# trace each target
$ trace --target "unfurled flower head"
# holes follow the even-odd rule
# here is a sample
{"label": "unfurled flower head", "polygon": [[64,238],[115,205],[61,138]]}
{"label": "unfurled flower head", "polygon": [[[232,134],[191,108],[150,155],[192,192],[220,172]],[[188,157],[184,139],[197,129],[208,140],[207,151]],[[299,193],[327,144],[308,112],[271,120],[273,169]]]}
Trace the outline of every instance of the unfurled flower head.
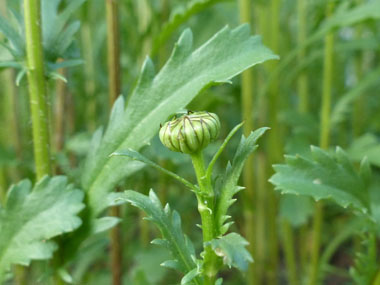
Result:
{"label": "unfurled flower head", "polygon": [[173,151],[190,154],[195,153],[205,148],[209,143],[213,141],[218,137],[220,129],[220,122],[218,117],[215,113],[203,112],[190,112],[178,118],[175,118],[167,122],[161,127],[159,134],[161,142],[168,148]]}

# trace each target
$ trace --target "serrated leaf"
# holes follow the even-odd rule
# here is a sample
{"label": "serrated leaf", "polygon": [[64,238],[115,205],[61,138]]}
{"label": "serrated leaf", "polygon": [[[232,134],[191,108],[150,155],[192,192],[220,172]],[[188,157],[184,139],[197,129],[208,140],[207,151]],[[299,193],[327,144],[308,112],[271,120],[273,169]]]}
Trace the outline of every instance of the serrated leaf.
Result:
{"label": "serrated leaf", "polygon": [[346,154],[342,149],[338,148],[335,153],[331,154],[326,151],[316,147],[311,147],[312,158],[307,158],[300,156],[286,156],[286,164],[278,165],[273,166],[276,173],[270,178],[270,182],[275,185],[276,189],[284,193],[312,196],[315,200],[326,199],[331,199],[339,205],[345,208],[351,206],[365,214],[370,212],[369,188],[368,181],[355,170],[353,165],[349,160]]}
{"label": "serrated leaf", "polygon": [[257,130],[253,132],[246,138],[242,136],[240,143],[233,159],[232,164],[228,164],[219,195],[217,198],[216,211],[215,219],[216,219],[218,229],[220,229],[220,234],[222,235],[226,233],[230,224],[225,224],[225,223],[229,216],[227,216],[228,209],[232,204],[236,200],[232,198],[237,192],[243,189],[237,185],[240,176],[245,162],[249,156],[258,146],[256,143],[259,138],[269,129],[264,127]]}
{"label": "serrated leaf", "polygon": [[[123,199],[132,205],[139,208],[145,212],[150,221],[156,224],[162,235],[163,239],[155,239],[152,243],[161,245],[169,249],[174,259],[177,263],[175,267],[179,269],[182,273],[186,274],[196,268],[196,265],[192,258],[193,250],[193,245],[189,246],[189,239],[186,238],[182,231],[179,214],[174,211],[170,211],[170,207],[165,207],[165,211],[153,190],[150,191],[149,196],[144,195],[134,191],[129,190],[124,192]],[[168,262],[173,265],[173,261]]]}
{"label": "serrated leaf", "polygon": [[254,262],[249,252],[247,251],[246,246],[249,244],[243,237],[236,233],[232,233],[210,241],[204,245],[210,245],[217,255],[223,257],[223,261],[227,266],[232,267],[232,266],[244,271],[248,269],[248,262]]}
{"label": "serrated leaf", "polygon": [[122,108],[115,126],[107,130],[102,140],[100,148],[93,156],[89,155],[84,172],[82,185],[88,194],[90,206],[94,215],[98,215],[104,208],[103,200],[106,195],[122,178],[132,174],[139,168],[131,166],[132,161],[125,160],[122,164],[119,158],[110,157],[110,154],[125,149],[133,149],[137,151],[144,145],[148,143],[157,132],[159,128],[159,123],[164,121],[169,115],[184,107],[206,86],[212,82],[226,81],[249,67],[267,60],[278,58],[271,51],[262,45],[260,37],[251,37],[248,25],[242,25],[235,29],[224,28],[198,49],[192,52],[192,34],[190,30],[185,31],[176,45],[172,54],[168,61],[158,74],[154,76],[154,69],[150,60],[146,61],[137,85],[128,101],[127,108],[123,108],[121,98],[116,103],[114,109]]}
{"label": "serrated leaf", "polygon": [[17,264],[28,265],[32,259],[46,259],[51,258],[52,254],[56,247],[55,243],[48,240],[54,237],[72,231],[81,225],[81,220],[76,216],[84,206],[82,202],[84,196],[82,191],[78,190],[67,184],[67,179],[61,175],[53,178],[45,177],[35,185],[32,192],[31,182],[25,179],[16,185],[12,186],[7,195],[6,203],[4,208],[0,210],[0,281],[11,264]]}

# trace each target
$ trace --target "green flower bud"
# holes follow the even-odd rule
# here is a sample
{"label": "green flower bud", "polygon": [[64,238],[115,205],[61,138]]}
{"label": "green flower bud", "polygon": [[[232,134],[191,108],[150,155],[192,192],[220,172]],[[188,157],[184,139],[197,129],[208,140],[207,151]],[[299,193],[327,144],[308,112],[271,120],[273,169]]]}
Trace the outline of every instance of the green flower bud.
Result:
{"label": "green flower bud", "polygon": [[163,144],[172,151],[190,154],[197,152],[205,148],[209,143],[213,141],[218,137],[220,129],[220,122],[218,116],[215,114],[207,112],[198,112],[190,113],[191,112],[178,118],[175,118],[165,123],[161,128],[159,134],[160,139]]}

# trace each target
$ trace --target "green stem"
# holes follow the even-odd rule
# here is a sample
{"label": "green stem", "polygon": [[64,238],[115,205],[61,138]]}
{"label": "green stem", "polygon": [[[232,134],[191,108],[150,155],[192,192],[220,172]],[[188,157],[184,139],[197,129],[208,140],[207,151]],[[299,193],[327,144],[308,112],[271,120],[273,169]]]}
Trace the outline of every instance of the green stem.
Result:
{"label": "green stem", "polygon": [[[250,156],[247,160],[243,172],[243,184],[246,189],[242,194],[244,197],[243,209],[245,222],[244,222],[246,237],[250,247],[248,249],[253,256],[255,256],[254,247],[256,245],[255,234],[255,226],[253,216],[253,210],[252,205],[254,205],[254,196],[256,195],[254,192],[255,187],[254,170],[254,157]],[[254,78],[252,69],[249,69],[241,74],[241,100],[242,118],[245,122],[243,129],[243,133],[247,136],[254,128],[254,120],[252,114],[255,114],[254,105],[255,98],[254,95]],[[245,23],[252,24],[251,5],[251,0],[239,0],[240,23]],[[255,264],[250,262],[247,278],[248,284],[256,284],[255,272]]]}
{"label": "green stem", "polygon": [[[334,33],[328,33],[325,37],[324,61],[323,74],[323,87],[321,111],[320,140],[320,148],[327,149],[329,145],[330,135],[330,122],[331,102],[333,71]],[[313,242],[311,254],[311,271],[309,284],[314,285],[318,283],[319,264],[319,260],[321,241],[321,236],[323,221],[323,202],[317,202],[314,216],[313,229],[313,234],[312,238]],[[327,5],[327,18],[333,13],[334,4],[331,1]]]}
{"label": "green stem", "polygon": [[[279,91],[279,77],[276,77],[272,84],[269,94],[268,102],[269,124],[271,131],[268,140],[269,157],[268,158],[270,166],[281,161],[283,148],[278,116],[280,112]],[[278,254],[278,237],[277,214],[277,197],[272,186],[267,193],[268,198],[267,211],[267,225],[269,234],[268,237],[268,271],[267,269],[268,284],[277,284]],[[280,53],[280,33],[279,12],[281,4],[281,0],[272,0],[270,7],[270,15],[271,21],[270,23],[271,49],[278,54]],[[270,70],[276,70],[278,63],[275,61],[270,64]],[[271,168],[268,174],[274,173]]]}
{"label": "green stem", "polygon": [[[298,59],[299,64],[305,60],[306,53],[306,49],[303,45],[307,38],[307,31],[308,33],[307,24],[308,24],[307,17],[308,12],[306,0],[297,0],[297,16],[298,21],[297,26],[298,30],[297,35],[297,44],[299,48]],[[298,111],[303,114],[306,114],[309,110],[309,87],[308,76],[306,70],[302,70],[299,75],[297,79],[297,90],[299,98]],[[300,267],[301,273],[306,268],[307,260],[307,246],[308,240],[304,237],[306,233],[307,226],[302,224],[299,236],[302,249],[299,251],[300,255]],[[294,280],[297,276],[295,271],[290,269],[296,262],[294,253],[289,257],[286,250],[285,252],[285,257],[287,261],[287,266],[289,269],[289,281]],[[288,242],[294,244],[294,239]],[[289,240],[294,238],[289,235]],[[286,225],[283,226],[287,227]]]}
{"label": "green stem", "polygon": [[120,67],[120,54],[119,31],[119,25],[118,8],[119,0],[106,0],[107,29],[107,47],[108,69],[109,91],[109,102],[111,107],[114,102],[121,92]]}
{"label": "green stem", "polygon": [[[353,107],[353,133],[355,137],[360,136],[363,132],[364,119],[365,109],[365,96],[360,96],[355,102]],[[362,78],[363,72],[363,53],[357,53],[354,59],[355,69],[356,80],[357,84]],[[362,26],[358,26],[355,31],[355,38],[360,40],[362,35]],[[356,0],[356,4],[359,5],[362,3],[362,0]]]}
{"label": "green stem", "polygon": [[[108,69],[109,93],[109,104],[111,107],[121,92],[120,65],[120,53],[119,30],[119,21],[118,12],[119,0],[106,0],[107,35],[107,47]],[[121,285],[123,272],[122,267],[122,263],[123,255],[122,257],[123,248],[122,244],[120,226],[113,227],[110,232],[111,244],[111,248],[110,252],[111,260],[111,266],[113,285]],[[120,206],[115,206],[111,208],[111,215],[115,217],[120,217]]]}
{"label": "green stem", "polygon": [[33,133],[34,147],[34,152],[37,180],[41,179],[44,175],[51,175],[50,146],[50,140],[48,114],[47,93],[45,83],[41,28],[40,5],[40,0],[24,0],[24,7],[25,27],[26,41],[27,61],[28,69],[27,73],[29,85],[29,91]]}
{"label": "green stem", "polygon": [[[300,48],[298,56],[298,61],[303,63],[305,56],[307,50],[301,47],[305,41],[307,37],[307,0],[298,0],[297,2],[298,20],[298,24],[297,43]],[[302,71],[299,75],[297,82],[297,87],[299,98],[299,106],[298,108],[301,113],[306,113],[309,108],[309,100],[308,83],[308,79],[306,71]]]}
{"label": "green stem", "polygon": [[[214,191],[211,184],[211,180],[207,178],[203,157],[203,153],[201,151],[191,155],[193,165],[199,186],[200,191],[197,195],[198,205],[198,210],[200,214],[202,222],[203,244],[216,238],[217,232],[214,216],[215,209],[214,204]],[[218,258],[210,246],[204,246],[204,257],[203,272],[205,280],[205,284],[214,284],[220,266],[218,263]]]}
{"label": "green stem", "polygon": [[[96,129],[97,115],[96,100],[95,91],[97,87],[96,84],[96,69],[94,59],[94,53],[92,44],[92,28],[86,12],[83,18],[83,22],[81,30],[81,45],[84,61],[87,63],[83,65],[84,71],[84,79],[85,77],[84,87],[86,94],[87,99],[86,110],[86,120],[90,131],[94,131]],[[90,3],[88,0],[84,5],[84,11],[87,11],[91,9]]]}
{"label": "green stem", "polygon": [[[57,153],[63,150],[64,144],[65,125],[66,119],[65,121],[66,91],[66,83],[59,79],[56,83],[55,109],[54,116],[54,151]],[[55,170],[55,174],[59,174],[60,172],[59,166],[56,163],[54,166]],[[62,69],[58,71],[60,75],[65,76],[65,71],[66,70]]]}
{"label": "green stem", "polygon": [[0,167],[0,206],[3,206],[5,202],[5,199],[7,191],[7,185],[5,169],[2,167]]}
{"label": "green stem", "polygon": [[289,284],[294,285],[295,285],[299,284],[298,280],[297,267],[295,255],[294,242],[293,230],[289,222],[285,219],[283,219],[282,222],[283,239],[284,243],[284,252],[286,261]]}

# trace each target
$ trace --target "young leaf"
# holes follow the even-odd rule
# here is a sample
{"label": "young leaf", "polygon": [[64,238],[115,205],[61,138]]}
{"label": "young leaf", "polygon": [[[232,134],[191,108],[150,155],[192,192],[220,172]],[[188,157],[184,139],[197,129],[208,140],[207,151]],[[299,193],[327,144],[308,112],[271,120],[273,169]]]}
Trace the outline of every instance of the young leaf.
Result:
{"label": "young leaf", "polygon": [[[195,255],[194,249],[189,239],[182,232],[180,216],[177,212],[171,210],[168,204],[163,208],[158,198],[152,189],[148,196],[144,195],[134,191],[129,190],[124,192],[124,194],[121,198],[134,206],[139,208],[145,212],[148,217],[145,219],[152,221],[159,229],[162,235],[163,239],[155,239],[152,243],[161,245],[169,249],[174,259],[163,263],[163,265],[180,270],[185,275],[197,268],[197,266],[193,259]],[[198,279],[194,279],[196,284],[201,284]]]}
{"label": "young leaf", "polygon": [[205,244],[211,246],[217,255],[223,257],[223,263],[230,267],[232,266],[244,271],[248,269],[248,263],[253,261],[252,257],[245,247],[249,244],[243,237],[236,233],[232,233],[210,241]]}
{"label": "young leaf", "polygon": [[137,151],[143,146],[149,142],[159,129],[159,123],[164,121],[169,115],[184,107],[204,88],[213,82],[225,82],[249,67],[267,60],[279,58],[261,43],[260,37],[251,37],[248,25],[243,25],[234,29],[224,28],[198,49],[192,52],[192,34],[190,30],[184,31],[171,56],[159,73],[155,74],[153,63],[148,58],[145,62],[136,87],[130,97],[126,108],[124,108],[124,100],[121,98],[115,103],[108,128],[101,140],[99,147],[95,154],[88,156],[82,182],[83,187],[88,193],[89,201],[93,215],[98,215],[104,208],[104,199],[109,191],[124,177],[128,176],[138,169],[136,162],[127,159],[122,163],[117,157],[110,157],[110,154],[125,149],[133,149]]}
{"label": "young leaf", "polygon": [[16,185],[12,186],[7,195],[5,207],[0,210],[0,281],[4,276],[5,272],[9,269],[10,265],[15,264],[28,265],[32,259],[46,259],[51,258],[52,254],[56,247],[55,243],[48,240],[54,237],[72,231],[81,225],[81,220],[76,216],[84,206],[82,202],[83,198],[83,193],[67,184],[67,179],[61,175],[53,178],[45,177],[37,183],[31,192],[31,182],[27,180],[22,181]]}
{"label": "young leaf", "polygon": [[316,200],[325,199],[331,199],[339,205],[345,208],[351,206],[363,213],[370,212],[368,172],[366,169],[367,165],[363,164],[361,168],[364,172],[357,172],[344,151],[338,147],[335,154],[331,154],[317,147],[311,147],[312,159],[299,156],[286,156],[286,164],[280,165],[273,165],[276,173],[270,178],[270,182],[275,185],[276,189],[284,193],[300,195],[307,195],[312,197]]}
{"label": "young leaf", "polygon": [[236,193],[243,189],[243,187],[239,187],[237,184],[243,168],[245,162],[248,157],[258,146],[256,143],[257,141],[269,128],[261,128],[251,133],[246,139],[243,135],[240,142],[240,143],[233,159],[232,164],[228,163],[225,175],[222,184],[216,206],[216,214],[215,218],[217,223],[217,227],[222,235],[226,233],[231,223],[225,223],[228,218],[227,213],[228,209],[236,200],[232,198]]}

